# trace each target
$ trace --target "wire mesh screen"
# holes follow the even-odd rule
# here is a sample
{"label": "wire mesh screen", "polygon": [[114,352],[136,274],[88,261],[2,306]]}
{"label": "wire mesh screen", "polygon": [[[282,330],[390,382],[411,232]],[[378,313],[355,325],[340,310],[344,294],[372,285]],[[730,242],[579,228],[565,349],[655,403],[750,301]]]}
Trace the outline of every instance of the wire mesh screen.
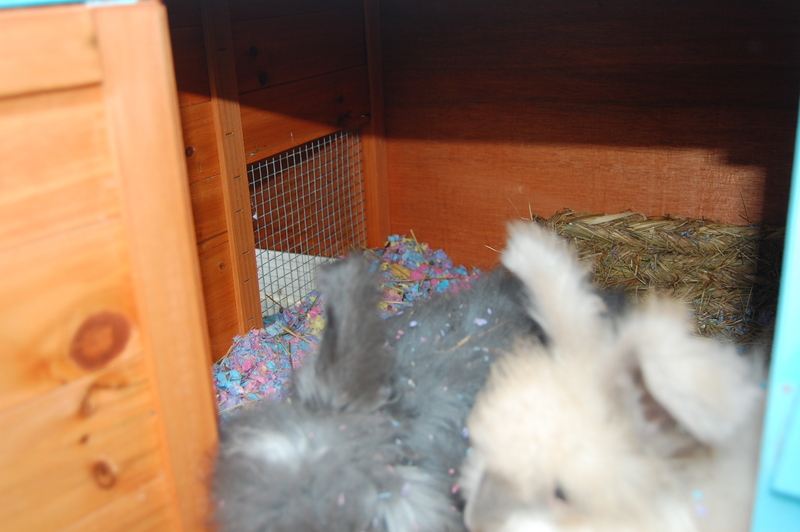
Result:
{"label": "wire mesh screen", "polygon": [[248,172],[254,221],[256,255],[263,315],[268,316],[294,304],[313,290],[316,266],[366,245],[366,232],[360,135],[357,130],[344,130],[249,165]]}

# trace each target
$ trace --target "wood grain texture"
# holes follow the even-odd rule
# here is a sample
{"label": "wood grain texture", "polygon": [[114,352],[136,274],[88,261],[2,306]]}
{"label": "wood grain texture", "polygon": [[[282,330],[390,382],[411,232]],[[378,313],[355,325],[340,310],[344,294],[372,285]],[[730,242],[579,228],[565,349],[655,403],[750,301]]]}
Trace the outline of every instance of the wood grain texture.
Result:
{"label": "wood grain texture", "polygon": [[344,128],[369,122],[369,85],[365,66],[341,71],[241,95],[240,100],[245,152],[248,164],[329,134]]}
{"label": "wood grain texture", "polygon": [[227,220],[221,180],[221,176],[217,175],[192,183],[190,189],[195,230],[195,235],[198,243],[202,243],[227,232]]}
{"label": "wood grain texture", "polygon": [[641,211],[649,215],[703,216],[730,223],[781,223],[785,220],[800,79],[800,4],[789,2],[635,2],[631,0],[542,2],[507,0],[491,7],[476,0],[438,2],[383,0],[381,14],[392,232],[406,233],[413,228],[418,238],[448,250],[457,262],[486,267],[498,258],[487,246],[503,245],[505,220],[529,213],[548,215],[565,207],[587,212]]}
{"label": "wood grain texture", "polygon": [[[204,298],[210,338],[211,358],[215,360],[224,355],[230,344],[230,339],[239,332],[237,316],[237,302],[233,292],[228,241],[228,220],[219,161],[217,130],[214,119],[214,106],[211,101],[204,37],[202,27],[192,27],[171,31],[173,46],[176,42],[176,32],[187,31],[192,33],[191,50],[195,57],[202,56],[202,65],[194,61],[184,63],[182,70],[179,66],[179,51],[174,53],[180,104],[201,99],[196,94],[191,101],[184,97],[184,92],[191,90],[191,79],[204,80],[203,94],[207,95],[201,103],[180,108],[184,145],[184,153],[187,167],[196,240],[199,244],[198,253],[206,247],[211,248],[226,243],[226,278],[215,283],[219,276],[209,277],[201,256],[200,261]],[[233,322],[233,332],[229,330],[229,324]],[[199,4],[196,4],[198,17],[200,13]],[[221,315],[224,326],[220,327]],[[186,90],[182,93],[181,86]]]}
{"label": "wood grain texture", "polygon": [[358,66],[364,65],[366,60],[365,51],[363,8],[342,11],[320,12],[273,18],[240,21],[232,25],[234,44],[238,90],[243,93]]}
{"label": "wood grain texture", "polygon": [[174,28],[170,30],[171,42],[173,53],[173,61],[178,91],[178,99],[180,108],[211,101],[204,37],[202,26],[182,28]]}
{"label": "wood grain texture", "polygon": [[262,326],[261,308],[258,290],[247,171],[243,148],[243,136],[237,89],[233,48],[227,0],[203,0],[201,6],[203,17],[212,96],[212,105],[220,164],[220,170],[231,257],[231,267],[236,298],[235,310],[238,320],[240,334]]}
{"label": "wood grain texture", "polygon": [[15,428],[5,431],[0,445],[0,507],[3,513],[3,528],[9,530],[58,530],[109,504],[159,476],[162,470],[160,442],[148,369],[139,356],[43,395],[19,407],[0,412],[0,426]]}
{"label": "wood grain texture", "polygon": [[295,15],[304,13],[325,12],[340,10],[359,9],[362,5],[361,0],[230,0],[230,17],[233,22],[291,15]]}
{"label": "wood grain texture", "polygon": [[142,532],[165,531],[169,530],[175,525],[172,521],[172,513],[167,504],[169,500],[169,492],[165,477],[161,476],[152,481],[140,484],[130,493],[120,497],[96,511],[91,513],[73,524],[64,528],[62,532]]}
{"label": "wood grain texture", "polygon": [[214,236],[202,242],[198,243],[197,250],[198,248],[198,254],[202,255],[204,253],[218,246],[228,242],[228,236],[227,232]]}
{"label": "wood grain texture", "polygon": [[[460,263],[484,267],[496,262],[498,254],[485,246],[502,249],[505,241],[505,224],[508,220],[529,216],[531,212],[547,216],[565,207],[585,212],[610,212],[637,211],[652,215],[704,216],[714,219],[732,218],[733,223],[746,224],[746,218],[761,214],[758,209],[763,198],[763,170],[756,166],[724,168],[725,153],[711,150],[671,148],[660,150],[649,148],[602,148],[550,145],[505,151],[498,160],[498,147],[492,143],[424,141],[404,140],[390,143],[389,158],[396,163],[391,169],[401,175],[423,174],[440,176],[423,182],[409,179],[403,184],[394,184],[391,190],[393,231],[406,234],[413,229],[419,239],[443,248]],[[459,167],[458,186],[452,184],[456,177],[451,175],[454,167]],[[496,177],[501,164],[505,178]],[[651,168],[656,165],[660,168],[656,174]],[[627,174],[634,176],[627,180],[622,179]]]}
{"label": "wood grain texture", "polygon": [[124,219],[135,277],[134,285],[148,367],[152,379],[158,418],[158,430],[163,442],[164,471],[169,483],[179,524],[174,530],[200,530],[206,528],[208,515],[207,476],[208,458],[216,443],[215,408],[208,364],[210,352],[199,267],[195,246],[187,179],[165,9],[156,1],[143,1],[133,5],[91,10],[96,24],[105,77],[104,90],[109,115],[112,141],[118,163],[117,170],[122,190]]}
{"label": "wood grain texture", "polygon": [[0,20],[0,72],[6,73],[0,78],[0,97],[98,83],[101,78],[100,64],[91,19],[86,10],[74,5],[50,9],[46,13],[20,9],[8,11]]}
{"label": "wood grain texture", "polygon": [[70,346],[80,339],[77,334],[90,317],[101,312],[113,312],[126,317],[130,334],[123,349],[113,355],[120,360],[129,358],[142,351],[137,312],[131,286],[131,269],[128,261],[124,228],[117,218],[102,223],[90,225],[0,250],[0,306],[0,363],[4,369],[0,374],[0,409],[13,407],[83,376],[89,371],[70,355]]}
{"label": "wood grain texture", "polygon": [[377,0],[364,0],[363,7],[365,15],[365,30],[370,98],[370,123],[361,127],[362,148],[364,172],[364,188],[367,236],[367,245],[373,247],[383,246],[391,231],[391,221],[387,157],[385,133],[384,95],[380,23],[380,8]]}
{"label": "wood grain texture", "polygon": [[212,104],[209,102],[182,108],[180,110],[184,144],[184,150],[189,182],[191,183],[220,174],[220,166],[218,152],[216,128],[214,122],[214,113]]}
{"label": "wood grain texture", "polygon": [[119,216],[118,187],[113,179],[102,95],[97,85],[80,88],[0,100],[0,159],[4,162],[0,176],[0,247],[13,246],[51,234]]}
{"label": "wood grain texture", "polygon": [[212,360],[215,362],[224,356],[232,345],[232,340],[236,335],[240,334],[236,314],[230,311],[236,303],[229,242],[226,240],[200,254],[200,263],[204,292],[207,304],[208,325],[211,342]]}

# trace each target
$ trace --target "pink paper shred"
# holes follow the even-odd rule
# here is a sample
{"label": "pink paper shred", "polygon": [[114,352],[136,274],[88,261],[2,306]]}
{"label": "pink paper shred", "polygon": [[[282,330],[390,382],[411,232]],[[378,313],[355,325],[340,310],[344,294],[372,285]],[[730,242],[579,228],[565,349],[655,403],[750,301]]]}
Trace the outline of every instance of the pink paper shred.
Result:
{"label": "pink paper shred", "polygon": [[[323,302],[315,290],[299,302],[294,308],[282,310],[279,314],[265,317],[265,327],[235,338],[228,354],[213,366],[218,408],[223,415],[241,405],[264,398],[283,400],[288,393],[293,373],[299,369],[307,355],[317,348],[325,322]],[[456,291],[472,282],[479,273],[476,269],[470,272],[463,266],[455,267],[444,251],[430,249],[427,244],[418,244],[415,239],[393,234],[383,248],[368,248],[363,253],[374,271],[379,272],[384,290],[380,311],[384,317],[400,312],[412,302],[430,297],[434,293]]]}

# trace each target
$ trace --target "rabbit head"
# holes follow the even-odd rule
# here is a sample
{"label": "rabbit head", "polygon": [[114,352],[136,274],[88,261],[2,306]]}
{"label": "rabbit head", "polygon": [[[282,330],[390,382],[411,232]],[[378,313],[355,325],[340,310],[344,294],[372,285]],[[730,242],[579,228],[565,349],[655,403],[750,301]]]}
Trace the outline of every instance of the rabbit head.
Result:
{"label": "rabbit head", "polygon": [[534,224],[512,225],[510,240],[501,260],[522,282],[529,299],[527,311],[543,327],[544,342],[521,342],[496,365],[468,420],[473,448],[462,469],[462,484],[466,500],[465,519],[470,532],[585,532],[747,530],[757,445],[759,409],[762,398],[754,368],[730,346],[692,335],[686,309],[674,302],[659,299],[612,317],[601,299],[590,287],[585,273],[564,241]]}

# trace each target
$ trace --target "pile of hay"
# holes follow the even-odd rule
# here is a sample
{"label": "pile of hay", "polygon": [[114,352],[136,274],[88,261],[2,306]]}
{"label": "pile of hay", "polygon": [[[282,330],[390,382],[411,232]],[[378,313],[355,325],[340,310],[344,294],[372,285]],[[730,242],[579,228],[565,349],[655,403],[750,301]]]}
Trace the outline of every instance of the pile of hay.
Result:
{"label": "pile of hay", "polygon": [[688,302],[696,313],[698,333],[708,336],[722,336],[741,344],[750,344],[770,330],[774,323],[779,285],[784,232],[780,229],[768,229],[727,225],[700,219],[685,219],[674,217],[649,218],[639,213],[626,213],[610,215],[579,215],[566,209],[546,219],[534,216],[532,220],[553,229],[574,243],[581,258],[593,264],[594,280],[600,287],[611,290],[621,290],[637,301],[651,288]]}

